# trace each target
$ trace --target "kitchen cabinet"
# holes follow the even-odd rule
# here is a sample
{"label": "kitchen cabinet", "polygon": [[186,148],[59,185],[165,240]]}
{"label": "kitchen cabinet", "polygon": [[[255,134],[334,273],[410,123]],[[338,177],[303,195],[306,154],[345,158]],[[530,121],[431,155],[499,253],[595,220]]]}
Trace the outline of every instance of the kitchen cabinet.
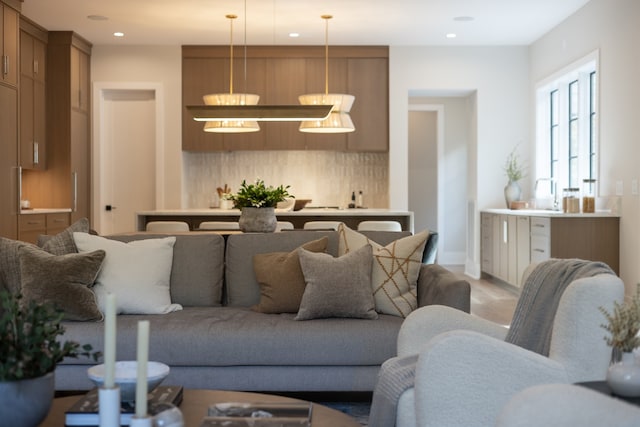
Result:
{"label": "kitchen cabinet", "polygon": [[21,6],[21,2],[14,0],[4,0],[0,5],[0,55],[2,59],[0,66],[0,82],[16,87],[18,86],[19,52],[19,14]]}
{"label": "kitchen cabinet", "polygon": [[46,52],[47,32],[25,18],[21,18],[20,46],[20,165],[25,169],[44,169],[46,165],[46,131],[45,127],[46,101]]}
{"label": "kitchen cabinet", "polygon": [[619,274],[619,217],[606,214],[571,214],[527,215],[523,213],[503,213],[504,210],[496,209],[481,213],[481,268],[483,272],[518,287],[522,286],[522,275],[530,263],[537,263],[553,258],[576,258],[603,262],[610,266],[615,272]]}
{"label": "kitchen cabinet", "polygon": [[55,235],[62,231],[70,225],[70,214],[63,212],[56,212],[54,213],[32,213],[20,215],[19,222],[19,240],[36,244],[39,235]]}
{"label": "kitchen cabinet", "polygon": [[0,201],[0,236],[13,239],[17,239],[18,229],[19,191],[18,146],[18,94],[16,88],[0,84],[0,139]]}
{"label": "kitchen cabinet", "polygon": [[90,139],[89,72],[91,44],[73,32],[65,31],[53,31],[49,33],[47,46],[46,101],[47,165],[46,171],[27,171],[23,178],[23,194],[30,199],[32,206],[59,209],[71,209],[71,222],[90,215]]}
{"label": "kitchen cabinet", "polygon": [[[329,92],[353,94],[356,98],[351,114],[356,130],[347,134],[311,134],[299,132],[299,122],[260,122],[261,131],[247,134],[208,134],[204,132],[202,123],[195,122],[189,112],[183,108],[183,151],[282,150],[325,150],[366,152],[371,151],[388,151],[388,48],[377,46],[337,46],[329,49]],[[247,51],[247,65],[246,92],[259,94],[261,105],[299,105],[298,95],[325,92],[325,48],[317,46],[248,46]],[[207,93],[228,92],[229,48],[222,46],[182,46],[183,105],[203,105],[202,96]],[[234,93],[245,92],[244,57],[238,65],[234,65]]]}

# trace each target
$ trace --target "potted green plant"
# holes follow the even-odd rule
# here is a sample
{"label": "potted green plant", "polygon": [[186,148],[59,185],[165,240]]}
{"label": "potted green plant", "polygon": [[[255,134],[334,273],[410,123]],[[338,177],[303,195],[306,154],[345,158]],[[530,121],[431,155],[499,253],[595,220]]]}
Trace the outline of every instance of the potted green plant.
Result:
{"label": "potted green plant", "polygon": [[521,200],[522,192],[518,182],[521,179],[525,176],[524,167],[520,164],[519,157],[517,153],[517,145],[508,155],[503,169],[508,179],[508,183],[504,189],[504,194],[507,207],[510,210],[512,202]]}
{"label": "potted green plant", "polygon": [[618,395],[634,397],[640,396],[640,366],[636,360],[633,351],[640,346],[640,292],[639,284],[635,295],[621,304],[616,301],[612,313],[601,307],[599,308],[607,320],[607,323],[601,325],[610,335],[605,337],[607,344],[612,347],[612,362],[607,372],[607,381],[612,390]]}
{"label": "potted green plant", "polygon": [[90,345],[81,345],[73,341],[60,342],[56,339],[65,332],[61,322],[64,313],[47,304],[39,304],[35,302],[23,303],[21,295],[14,295],[4,290],[0,294],[0,396],[0,418],[2,422],[15,427],[36,425],[46,417],[54,394],[54,373],[57,363],[68,357],[90,356],[97,361],[101,354],[97,352],[92,353]]}
{"label": "potted green plant", "polygon": [[274,232],[278,223],[275,214],[275,206],[280,202],[291,196],[287,190],[291,187],[281,185],[277,187],[267,186],[263,180],[257,179],[254,183],[248,184],[244,179],[238,192],[230,196],[235,208],[241,209],[241,214],[239,222],[240,229],[245,232]]}

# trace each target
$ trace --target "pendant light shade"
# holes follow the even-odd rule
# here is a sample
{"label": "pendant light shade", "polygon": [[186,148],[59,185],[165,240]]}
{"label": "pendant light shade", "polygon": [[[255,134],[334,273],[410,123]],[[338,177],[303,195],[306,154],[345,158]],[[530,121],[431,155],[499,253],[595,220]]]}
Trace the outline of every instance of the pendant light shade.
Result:
{"label": "pendant light shade", "polygon": [[333,107],[329,116],[321,120],[310,120],[301,122],[299,129],[301,132],[312,133],[345,133],[355,131],[355,127],[350,117],[349,113],[355,100],[354,96],[346,94],[334,94],[328,92],[328,20],[332,18],[330,14],[321,16],[325,21],[325,94],[305,94],[299,96],[299,102],[303,105],[332,105]]}
{"label": "pendant light shade", "polygon": [[[226,16],[230,23],[230,74],[229,93],[221,93],[204,95],[203,98],[205,105],[216,106],[228,106],[257,105],[259,100],[259,96],[255,94],[233,93],[233,20],[237,18],[237,15],[230,14]],[[255,121],[248,120],[224,119],[223,120],[207,121],[204,126],[204,132],[225,133],[240,133],[255,132],[260,130],[259,124]]]}

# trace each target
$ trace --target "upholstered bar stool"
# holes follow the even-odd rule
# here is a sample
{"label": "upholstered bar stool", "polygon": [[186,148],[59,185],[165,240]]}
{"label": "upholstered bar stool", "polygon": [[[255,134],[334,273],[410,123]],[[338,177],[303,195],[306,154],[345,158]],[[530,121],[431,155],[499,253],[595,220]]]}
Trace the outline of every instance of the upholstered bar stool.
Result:
{"label": "upholstered bar stool", "polygon": [[311,221],[304,223],[303,229],[328,230],[337,230],[340,223],[342,222],[338,221]]}
{"label": "upholstered bar stool", "polygon": [[358,231],[402,231],[401,224],[397,221],[361,221],[357,226]]}
{"label": "upholstered bar stool", "polygon": [[200,223],[199,230],[240,230],[238,222],[228,221],[205,221]]}
{"label": "upholstered bar stool", "polygon": [[294,228],[294,224],[288,221],[277,221],[277,225],[275,231],[276,232],[278,232],[284,230],[293,230]]}
{"label": "upholstered bar stool", "polygon": [[180,232],[189,231],[189,226],[186,222],[180,221],[151,221],[146,224],[146,231],[151,232]]}

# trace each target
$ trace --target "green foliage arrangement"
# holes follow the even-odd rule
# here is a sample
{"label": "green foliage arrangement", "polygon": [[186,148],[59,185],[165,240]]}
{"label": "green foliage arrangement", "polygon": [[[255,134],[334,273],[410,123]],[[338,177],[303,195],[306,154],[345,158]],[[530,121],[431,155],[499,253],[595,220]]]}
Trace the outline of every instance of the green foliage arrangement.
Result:
{"label": "green foliage arrangement", "polygon": [[289,197],[293,197],[288,193],[289,185],[285,186],[281,185],[277,187],[270,186],[266,186],[263,180],[258,179],[254,184],[248,184],[243,179],[240,189],[236,194],[232,194],[230,198],[234,204],[234,208],[241,209],[245,207],[276,207],[277,203],[283,201]]}
{"label": "green foliage arrangement", "polygon": [[517,149],[517,145],[511,152],[508,156],[504,166],[504,170],[509,180],[514,182],[522,179],[525,175],[524,167],[520,165],[519,157],[516,151]]}
{"label": "green foliage arrangement", "polygon": [[608,345],[623,352],[630,352],[640,345],[640,339],[637,335],[640,330],[640,285],[638,285],[636,293],[632,298],[627,300],[622,304],[614,301],[614,308],[613,313],[609,313],[605,308],[599,306],[599,309],[607,319],[608,323],[600,325],[611,334],[605,338]]}
{"label": "green foliage arrangement", "polygon": [[89,344],[82,346],[74,341],[58,342],[55,337],[64,334],[64,328],[61,324],[63,313],[47,304],[39,304],[32,301],[27,304],[21,305],[21,295],[14,295],[4,290],[0,294],[1,307],[0,314],[0,381],[12,381],[39,377],[55,370],[57,363],[68,357],[76,358],[80,356],[92,357],[96,362],[102,353],[96,352],[91,353],[92,348]]}

